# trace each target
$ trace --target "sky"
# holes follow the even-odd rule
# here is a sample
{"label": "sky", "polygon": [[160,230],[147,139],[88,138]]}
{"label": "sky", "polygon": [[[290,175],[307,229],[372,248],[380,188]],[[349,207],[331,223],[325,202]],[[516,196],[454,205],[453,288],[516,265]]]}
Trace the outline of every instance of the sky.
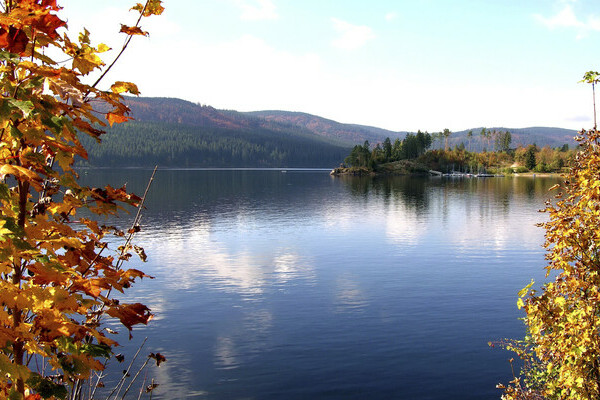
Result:
{"label": "sky", "polygon": [[[217,108],[242,111],[279,110],[306,112],[345,123],[369,125],[396,131],[439,131],[447,128],[453,131],[481,127],[521,128],[535,126],[548,126],[574,129],[591,128],[593,124],[592,88],[580,81],[586,71],[600,70],[600,4],[596,0],[332,0],[164,0],[164,14],[143,19],[142,27],[150,36],[135,38],[106,79],[136,82],[143,97],[174,97]],[[115,49],[102,55],[108,63],[123,44],[124,34],[118,34],[121,24],[134,25],[136,14],[128,9],[136,3],[123,0],[62,0],[60,15],[68,20],[69,34],[73,38],[84,27],[91,32],[92,43],[104,43]]]}

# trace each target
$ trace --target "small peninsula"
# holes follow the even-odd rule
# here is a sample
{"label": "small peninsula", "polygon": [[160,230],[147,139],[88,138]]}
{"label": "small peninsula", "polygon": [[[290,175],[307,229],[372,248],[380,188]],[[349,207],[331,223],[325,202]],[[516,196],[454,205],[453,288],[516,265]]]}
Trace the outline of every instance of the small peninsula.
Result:
{"label": "small peninsula", "polygon": [[[526,146],[511,147],[511,133],[507,131],[488,130],[483,128],[479,134],[488,144],[490,152],[486,146],[479,152],[471,150],[471,143],[466,144],[462,142],[452,148],[447,144],[452,132],[446,129],[442,132],[430,134],[419,131],[415,134],[409,133],[402,139],[396,139],[393,144],[389,138],[371,148],[370,142],[365,141],[363,145],[356,145],[341,165],[330,172],[331,176],[372,176],[444,174],[455,176],[477,176],[481,177],[528,173],[561,173],[571,162],[577,149],[570,149],[567,143],[554,148],[547,146],[540,148],[534,144]],[[469,132],[468,138],[473,137],[473,133]]]}
{"label": "small peninsula", "polygon": [[364,167],[355,167],[341,166],[333,169],[329,174],[333,176],[368,176],[419,175],[427,175],[430,169],[426,165],[415,160],[400,160],[377,165],[372,168]]}

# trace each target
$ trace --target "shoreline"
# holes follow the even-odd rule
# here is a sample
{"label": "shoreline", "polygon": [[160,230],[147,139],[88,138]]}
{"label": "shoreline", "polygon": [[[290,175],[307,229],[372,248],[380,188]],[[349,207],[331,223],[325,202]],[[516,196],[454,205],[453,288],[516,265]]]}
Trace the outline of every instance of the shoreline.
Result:
{"label": "shoreline", "polygon": [[[344,176],[367,177],[394,176],[432,176],[432,174],[427,171],[417,170],[419,171],[409,171],[405,169],[395,169],[371,170],[364,167],[339,167],[337,168],[333,168],[330,172],[330,176]],[[544,173],[526,172],[524,173],[517,173],[497,175],[493,177],[527,177],[532,178],[541,177],[545,178],[548,177],[559,178],[563,176],[563,173]]]}

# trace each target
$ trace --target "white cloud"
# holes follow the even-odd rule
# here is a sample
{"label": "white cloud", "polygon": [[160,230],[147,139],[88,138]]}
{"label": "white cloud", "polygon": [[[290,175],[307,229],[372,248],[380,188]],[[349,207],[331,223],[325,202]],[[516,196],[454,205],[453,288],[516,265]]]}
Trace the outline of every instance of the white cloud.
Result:
{"label": "white cloud", "polygon": [[371,28],[363,25],[354,25],[342,20],[335,18],[331,18],[334,29],[339,35],[336,39],[332,41],[333,46],[341,49],[352,50],[362,47],[370,40],[374,39],[376,37]]}
{"label": "white cloud", "polygon": [[242,9],[241,20],[273,20],[279,17],[277,13],[275,5],[273,4],[271,0],[236,0],[236,5]]}
{"label": "white cloud", "polygon": [[[198,59],[192,64],[197,66],[197,72],[200,77],[197,87],[190,88],[189,92],[174,95],[206,101],[216,106],[226,106],[244,110],[248,108],[248,104],[253,104],[252,109],[275,108],[302,110],[306,107],[306,99],[320,86],[321,76],[321,61],[316,54],[296,54],[274,48],[261,39],[246,35],[236,40],[197,48]],[[205,60],[215,60],[212,62],[205,62]],[[185,75],[185,69],[180,72]]]}
{"label": "white cloud", "polygon": [[535,15],[535,18],[540,22],[549,28],[552,29],[560,27],[574,27],[581,28],[585,26],[585,24],[578,20],[571,6],[567,5],[559,12],[553,16],[548,18],[538,14]]}
{"label": "white cloud", "polygon": [[[140,40],[134,46],[130,46],[123,59],[111,72],[114,79],[137,82],[144,96],[161,96],[176,97],[212,105],[218,108],[227,108],[245,111],[279,108],[288,110],[307,111],[314,102],[314,92],[323,85],[323,66],[320,57],[314,53],[306,53],[298,54],[273,47],[265,41],[252,35],[245,35],[234,40],[215,43],[207,43],[190,39],[169,42],[165,41]],[[156,54],[185,54],[185,62],[176,62],[166,57],[158,59]]]}
{"label": "white cloud", "polygon": [[538,21],[550,29],[563,28],[574,28],[578,30],[577,38],[579,39],[585,37],[591,31],[600,31],[600,18],[592,15],[588,17],[586,21],[580,20],[575,13],[572,6],[567,3],[558,13],[550,17],[545,17],[536,13],[534,16]]}
{"label": "white cloud", "polygon": [[395,12],[388,12],[385,16],[385,20],[389,22],[390,22],[397,19],[398,18],[398,14]]}

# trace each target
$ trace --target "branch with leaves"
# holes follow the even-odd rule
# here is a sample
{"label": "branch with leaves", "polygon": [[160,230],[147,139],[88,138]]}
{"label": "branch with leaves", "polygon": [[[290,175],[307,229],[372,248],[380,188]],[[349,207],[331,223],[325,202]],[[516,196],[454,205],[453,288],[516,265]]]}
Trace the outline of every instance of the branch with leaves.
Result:
{"label": "branch with leaves", "polygon": [[[162,13],[161,0],[150,0],[131,9],[139,15],[136,25],[121,27],[126,37],[122,50],[107,67],[100,56],[110,49],[105,44],[93,45],[86,29],[74,41],[66,34],[67,24],[60,18],[57,0],[8,0],[0,3],[2,10],[0,17],[0,194],[0,398],[65,398],[68,387],[90,376],[91,371],[104,369],[102,360],[110,356],[116,342],[108,338],[100,323],[100,315],[107,315],[119,319],[129,330],[135,324],[148,322],[152,315],[145,305],[120,303],[109,295],[115,290],[121,292],[146,275],[138,269],[121,269],[119,253],[104,254],[108,246],[106,239],[112,232],[111,228],[102,226],[94,219],[82,216],[82,211],[100,216],[113,215],[126,206],[139,206],[142,199],[121,187],[90,188],[80,185],[73,164],[76,157],[87,158],[87,152],[80,142],[81,135],[88,135],[100,142],[104,126],[129,120],[129,110],[123,101],[122,93],[140,94],[134,83],[116,82],[107,90],[97,89],[100,82],[128,45],[133,35],[146,35],[139,25],[142,18]],[[101,74],[94,84],[88,85],[82,79],[94,73]],[[69,58],[70,65],[66,66],[54,60]]]}
{"label": "branch with leaves", "polygon": [[[532,289],[533,282],[519,293],[518,307],[525,310],[525,322],[528,334],[521,346],[511,348],[524,357],[526,364],[534,367],[522,371],[523,380],[516,379],[511,386],[505,387],[504,399],[526,399],[533,386],[521,385],[535,379],[535,392],[547,399],[591,400],[600,398],[600,179],[600,133],[595,129],[580,132],[577,138],[582,149],[576,156],[563,184],[555,185],[552,189],[557,191],[555,202],[547,201],[545,211],[549,217],[549,221],[540,225],[545,229],[545,246],[547,250],[547,277],[553,275],[553,280],[545,284],[539,289]],[[585,80],[593,85],[598,81],[598,73],[586,73]]]}

